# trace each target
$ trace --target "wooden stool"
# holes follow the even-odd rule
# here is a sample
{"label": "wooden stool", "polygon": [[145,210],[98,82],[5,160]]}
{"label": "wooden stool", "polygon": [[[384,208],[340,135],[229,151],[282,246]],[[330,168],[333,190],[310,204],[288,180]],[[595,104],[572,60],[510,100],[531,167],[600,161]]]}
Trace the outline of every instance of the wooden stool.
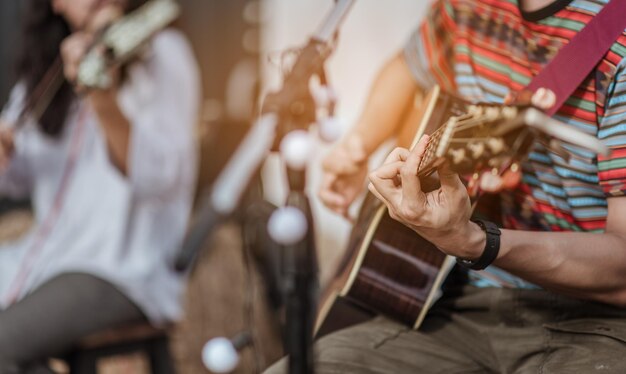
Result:
{"label": "wooden stool", "polygon": [[136,373],[169,374],[174,373],[174,368],[169,349],[169,342],[167,330],[156,328],[147,323],[142,323],[108,330],[86,337],[78,345],[66,358],[71,374]]}

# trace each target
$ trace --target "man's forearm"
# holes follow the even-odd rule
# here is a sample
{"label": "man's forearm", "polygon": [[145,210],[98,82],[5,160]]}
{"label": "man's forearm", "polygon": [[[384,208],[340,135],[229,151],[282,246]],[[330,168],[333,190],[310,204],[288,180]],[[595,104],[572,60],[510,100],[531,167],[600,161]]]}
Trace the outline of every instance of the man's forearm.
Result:
{"label": "man's forearm", "polygon": [[413,100],[418,88],[403,57],[400,53],[386,64],[378,75],[372,87],[364,109],[358,121],[348,136],[357,136],[362,143],[365,151],[368,155],[372,153],[384,142],[396,135],[402,123],[402,119]]}
{"label": "man's forearm", "polygon": [[626,307],[626,237],[616,233],[599,234],[570,232],[535,232],[512,230],[502,230],[500,254],[494,264],[499,267],[538,285],[565,294],[581,298],[589,299]]}

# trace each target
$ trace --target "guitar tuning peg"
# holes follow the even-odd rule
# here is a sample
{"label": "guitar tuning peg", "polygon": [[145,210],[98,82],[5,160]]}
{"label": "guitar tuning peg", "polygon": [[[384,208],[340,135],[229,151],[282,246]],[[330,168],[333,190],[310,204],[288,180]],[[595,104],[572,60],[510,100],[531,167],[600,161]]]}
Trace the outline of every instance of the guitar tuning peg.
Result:
{"label": "guitar tuning peg", "polygon": [[500,115],[500,109],[499,109],[496,107],[490,106],[492,107],[487,107],[485,111],[485,116],[487,121],[493,121],[497,119]]}
{"label": "guitar tuning peg", "polygon": [[468,114],[475,115],[480,115],[481,113],[481,109],[478,105],[472,104],[467,107],[467,110]]}
{"label": "guitar tuning peg", "polygon": [[503,179],[501,178],[497,169],[493,169],[489,172],[486,172],[481,175],[480,182],[480,187],[483,191],[492,192],[496,192],[501,190],[503,186]]}
{"label": "guitar tuning peg", "polygon": [[514,106],[506,106],[501,109],[502,116],[506,119],[513,119],[517,116],[518,112],[518,108]]}
{"label": "guitar tuning peg", "polygon": [[504,141],[500,138],[491,137],[487,139],[487,146],[491,152],[491,153],[495,154],[499,154],[500,153],[504,150],[505,146]]}
{"label": "guitar tuning peg", "polygon": [[449,154],[452,159],[452,161],[454,165],[458,165],[464,161],[466,156],[466,152],[464,148],[461,148],[457,149],[451,149],[449,150]]}
{"label": "guitar tuning peg", "polygon": [[487,161],[487,165],[492,168],[496,168],[502,165],[502,159],[497,157],[493,157],[495,158],[491,158]]}
{"label": "guitar tuning peg", "polygon": [[485,150],[485,146],[483,142],[472,142],[474,143],[469,143],[468,142],[467,147],[471,153],[473,159],[478,159],[483,155]]}

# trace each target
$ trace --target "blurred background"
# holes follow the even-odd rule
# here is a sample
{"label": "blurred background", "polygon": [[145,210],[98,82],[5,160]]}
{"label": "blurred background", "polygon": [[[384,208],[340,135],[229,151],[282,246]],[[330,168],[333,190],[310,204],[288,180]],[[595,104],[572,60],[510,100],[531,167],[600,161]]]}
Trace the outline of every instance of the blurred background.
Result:
{"label": "blurred background", "polygon": [[[204,99],[200,136],[203,144],[201,175],[201,187],[210,185],[249,126],[257,95],[279,87],[280,70],[275,62],[282,51],[303,45],[332,7],[332,0],[181,0],[183,15],[177,26],[183,29],[191,41],[202,71]],[[255,305],[263,305],[263,294],[257,274],[248,274],[242,264],[241,245],[237,228],[226,225],[213,238],[191,278],[188,291],[187,318],[174,332],[173,349],[181,373],[206,373],[200,361],[200,348],[210,338],[216,336],[231,336],[241,330],[244,319],[245,290],[250,287],[247,276],[254,278]],[[422,18],[429,1],[401,0],[357,0],[341,30],[337,50],[328,63],[329,79],[339,95],[338,117],[342,132],[346,131],[358,117],[375,74],[384,62],[400,50],[404,42]],[[308,190],[312,198],[322,284],[327,283],[345,246],[350,227],[349,223],[323,207],[316,197],[320,173],[319,161],[332,145],[319,142],[309,170]],[[15,80],[13,58],[19,43],[16,39],[20,25],[21,0],[3,0],[0,4],[0,104],[6,101],[8,91]],[[255,308],[255,321],[265,342],[259,355],[265,366],[281,355],[279,339],[272,331],[270,313],[266,307]],[[276,205],[282,205],[285,198],[285,183],[277,157],[269,157],[263,174],[266,197]],[[251,372],[253,354],[247,351],[238,372]],[[5,201],[3,207],[13,203]]]}

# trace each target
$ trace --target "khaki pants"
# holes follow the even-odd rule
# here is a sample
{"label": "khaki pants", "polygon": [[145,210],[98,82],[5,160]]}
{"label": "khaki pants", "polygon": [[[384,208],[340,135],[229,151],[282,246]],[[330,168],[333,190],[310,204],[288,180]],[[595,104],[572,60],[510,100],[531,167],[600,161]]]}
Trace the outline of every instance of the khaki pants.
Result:
{"label": "khaki pants", "polygon": [[[316,373],[560,373],[626,373],[626,311],[606,305],[567,298],[542,290],[483,288],[464,286],[446,294],[433,308],[419,331],[414,331],[384,318],[379,318],[338,332],[321,339],[316,345]],[[285,373],[285,359],[270,368],[267,373]]]}

